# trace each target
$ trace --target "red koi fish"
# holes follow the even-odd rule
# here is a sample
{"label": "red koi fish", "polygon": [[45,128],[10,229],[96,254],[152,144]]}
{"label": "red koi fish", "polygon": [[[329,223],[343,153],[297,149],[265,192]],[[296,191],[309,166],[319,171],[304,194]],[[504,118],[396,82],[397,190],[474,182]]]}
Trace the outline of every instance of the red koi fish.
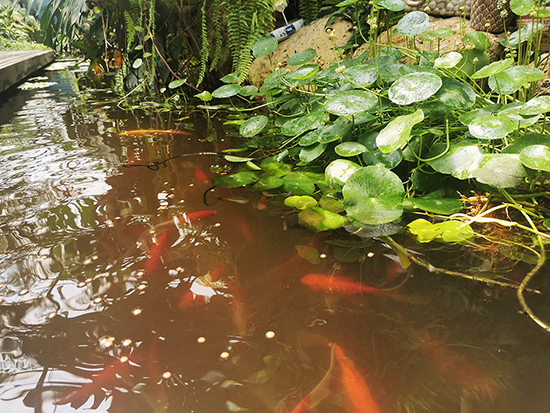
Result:
{"label": "red koi fish", "polygon": [[195,170],[195,176],[197,180],[201,182],[206,184],[210,182],[210,180],[203,170],[199,167],[196,167]]}
{"label": "red koi fish", "polygon": [[257,204],[254,206],[259,210],[263,210],[267,209],[267,208],[269,201],[267,201],[265,196],[262,196],[259,200]]}
{"label": "red koi fish", "polygon": [[356,282],[352,277],[337,277],[318,274],[308,274],[302,278],[301,282],[309,288],[313,290],[327,293],[352,295],[364,293],[375,295],[387,295],[388,292]]}
{"label": "red koi fish", "polygon": [[341,347],[334,343],[334,356],[339,363],[342,375],[342,385],[353,413],[379,413],[379,407],[373,399],[368,386],[367,385],[359,371],[355,368],[353,363],[344,353]]}
{"label": "red koi fish", "polygon": [[149,258],[146,263],[144,268],[147,274],[150,274],[153,270],[157,268],[161,262],[162,256],[168,247],[168,239],[169,235],[168,231],[164,231],[157,239],[157,243],[153,244],[150,250],[150,254]]}
{"label": "red koi fish", "polygon": [[196,222],[207,218],[217,213],[217,211],[213,210],[205,210],[201,211],[198,211],[190,213],[186,213],[182,215],[177,217],[177,220],[182,223],[192,224]]}
{"label": "red koi fish", "polygon": [[185,131],[171,130],[167,130],[147,129],[138,129],[140,130],[136,130],[124,131],[119,133],[119,136],[128,136],[132,135],[134,136],[138,135],[153,134],[151,133],[158,134],[172,134],[187,135],[191,135],[191,133]]}

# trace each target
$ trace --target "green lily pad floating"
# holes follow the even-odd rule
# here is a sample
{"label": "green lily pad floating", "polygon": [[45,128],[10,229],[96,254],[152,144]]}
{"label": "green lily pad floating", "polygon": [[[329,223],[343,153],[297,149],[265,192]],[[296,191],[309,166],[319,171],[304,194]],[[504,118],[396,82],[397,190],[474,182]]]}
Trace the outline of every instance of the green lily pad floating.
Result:
{"label": "green lily pad floating", "polygon": [[452,36],[454,33],[454,31],[450,29],[446,28],[439,28],[441,29],[436,29],[429,32],[421,36],[420,35],[420,40],[425,41],[433,41],[442,39],[448,37]]}
{"label": "green lily pad floating", "polygon": [[399,116],[391,121],[378,135],[376,139],[376,144],[382,153],[389,153],[405,146],[411,137],[411,131],[413,127],[424,119],[424,115],[423,110],[419,109],[412,114]]}
{"label": "green lily pad floating", "polygon": [[316,57],[316,50],[310,48],[296,53],[288,58],[287,63],[288,65],[297,66],[301,65],[310,61]]}
{"label": "green lily pad floating", "polygon": [[374,5],[379,8],[384,9],[390,10],[395,12],[404,10],[405,6],[407,5],[405,1],[401,0],[374,0]]}
{"label": "green lily pad floating", "polygon": [[434,225],[442,231],[440,237],[443,242],[450,243],[456,243],[464,241],[470,238],[474,237],[475,233],[469,225],[459,221],[448,221],[440,223]]}
{"label": "green lily pad floating", "polygon": [[317,232],[337,229],[342,227],[349,222],[348,218],[332,212],[314,206],[301,211],[298,215],[299,224],[313,231]]}
{"label": "green lily pad floating", "polygon": [[429,17],[426,13],[418,11],[414,11],[405,15],[398,23],[397,28],[393,31],[395,33],[407,36],[415,36],[420,34],[427,30],[431,27],[429,20]]}
{"label": "green lily pad floating", "polygon": [[312,195],[315,191],[315,185],[311,182],[303,180],[286,180],[285,178],[283,186],[285,191],[293,195]]}
{"label": "green lily pad floating", "polygon": [[510,35],[508,39],[506,38],[502,38],[498,41],[505,47],[509,47],[515,49],[519,47],[519,44],[524,42],[534,37],[538,32],[544,28],[544,24],[538,23],[529,22],[522,27],[521,30],[515,32]]}
{"label": "green lily pad floating", "polygon": [[370,225],[377,225],[387,223],[398,219],[402,214],[403,209],[402,204],[405,192],[403,184],[397,175],[380,164],[362,168],[350,176],[347,180],[342,190],[344,198],[344,206],[348,215],[355,220]]}
{"label": "green lily pad floating", "polygon": [[290,73],[290,78],[293,80],[303,80],[309,78],[314,75],[319,71],[319,65],[317,64],[310,64],[306,65],[303,65],[294,71]]}
{"label": "green lily pad floating", "polygon": [[462,60],[462,56],[461,54],[457,52],[452,51],[442,56],[435,59],[434,66],[436,68],[451,68],[455,66]]}
{"label": "green lily pad floating", "polygon": [[353,142],[347,141],[349,142],[344,142],[338,145],[334,149],[335,153],[340,156],[345,157],[350,157],[359,155],[368,150],[364,145],[357,142]]}
{"label": "green lily pad floating", "polygon": [[472,75],[472,79],[479,79],[491,76],[501,72],[506,69],[510,67],[514,61],[511,57],[506,59],[494,62],[488,65],[483,67],[476,72]]}
{"label": "green lily pad floating", "polygon": [[378,102],[378,98],[370,92],[357,90],[350,91],[342,92],[328,99],[326,103],[326,109],[329,113],[341,116],[348,116],[357,115],[375,106]]}
{"label": "green lily pad floating", "polygon": [[256,182],[259,178],[255,173],[249,172],[239,172],[239,173],[228,175],[221,175],[213,177],[212,182],[215,186],[222,188],[235,188],[247,185]]}
{"label": "green lily pad floating", "polygon": [[240,134],[244,137],[252,137],[258,134],[264,129],[268,122],[268,117],[263,115],[259,115],[251,118],[247,120],[241,125],[239,130]]}
{"label": "green lily pad floating", "polygon": [[522,115],[528,116],[533,115],[542,114],[546,113],[550,111],[550,96],[539,96],[530,100],[523,105],[519,112]]}
{"label": "green lily pad floating", "polygon": [[317,112],[298,117],[287,122],[283,125],[281,129],[281,133],[286,136],[295,136],[312,129],[316,129],[325,124],[325,118],[326,114],[323,112]]}
{"label": "green lily pad floating", "polygon": [[361,169],[361,166],[351,161],[342,159],[337,159],[329,164],[325,169],[325,179],[334,190],[338,191],[342,191],[343,187],[351,175]]}
{"label": "green lily pad floating", "polygon": [[455,199],[448,198],[436,199],[416,198],[412,200],[416,207],[425,211],[437,214],[444,215],[449,215],[457,213],[462,210],[463,206],[462,201]]}
{"label": "green lily pad floating", "polygon": [[413,221],[407,225],[409,232],[416,236],[418,241],[422,243],[430,242],[439,237],[443,230],[428,221],[424,219],[418,219]]}
{"label": "green lily pad floating", "polygon": [[345,69],[344,75],[350,79],[355,83],[364,87],[367,87],[373,84],[378,78],[379,73],[376,67],[368,65],[361,65]]}
{"label": "green lily pad floating", "polygon": [[543,145],[533,145],[527,147],[522,150],[519,156],[519,160],[527,167],[532,169],[550,172],[550,147]]}
{"label": "green lily pad floating", "polygon": [[480,139],[501,139],[505,137],[510,133],[516,129],[517,125],[507,118],[503,116],[499,117],[491,116],[483,116],[472,121],[468,126],[471,135]]}
{"label": "green lily pad floating", "polygon": [[307,208],[312,207],[317,205],[317,201],[315,198],[308,196],[291,196],[286,198],[284,202],[285,206],[302,210]]}
{"label": "green lily pad floating", "polygon": [[240,92],[241,88],[241,86],[236,84],[227,84],[218,88],[212,92],[212,96],[215,98],[226,98],[231,97],[236,95]]}
{"label": "green lily pad floating", "polygon": [[[437,144],[433,145],[428,154],[428,158],[433,160],[426,162],[436,171],[445,174],[450,174],[454,177],[461,180],[468,179],[473,177],[473,171],[478,169],[483,157],[483,151],[474,140],[465,139],[460,141],[452,143],[448,151],[444,153],[446,146],[445,144]],[[438,157],[439,153],[443,155]]]}
{"label": "green lily pad floating", "polygon": [[417,102],[424,101],[436,93],[442,85],[442,81],[440,77],[434,74],[426,72],[417,72],[406,75],[400,78],[392,84],[388,91],[388,98],[394,103],[401,105],[408,105]]}
{"label": "green lily pad floating", "polygon": [[534,0],[510,0],[510,8],[514,14],[518,15],[519,16],[524,16],[530,14],[533,10],[535,6],[535,4]]}
{"label": "green lily pad floating", "polygon": [[476,94],[472,87],[465,83],[455,79],[449,78],[443,78],[442,85],[435,95],[435,97],[451,107],[459,109],[465,109],[475,104],[476,100]]}
{"label": "green lily pad floating", "polygon": [[316,159],[320,157],[325,151],[327,147],[327,144],[318,143],[307,147],[303,147],[300,152],[299,157],[300,161],[307,164],[312,162]]}
{"label": "green lily pad floating", "polygon": [[482,32],[476,31],[477,32],[472,32],[467,34],[464,36],[464,40],[468,41],[473,44],[475,48],[479,50],[484,51],[488,48],[489,44],[487,40],[487,36],[486,34]]}
{"label": "green lily pad floating", "polygon": [[238,80],[240,73],[240,71],[238,71],[229,74],[219,79],[222,81],[222,82],[230,84],[232,83],[236,83]]}
{"label": "green lily pad floating", "polygon": [[281,187],[284,183],[284,180],[277,176],[274,175],[262,176],[253,186],[253,190],[262,191],[274,189]]}
{"label": "green lily pad floating", "polygon": [[342,202],[332,196],[329,196],[323,195],[319,201],[319,206],[322,208],[335,213],[340,213],[345,211],[345,209]]}
{"label": "green lily pad floating", "polygon": [[472,175],[476,178],[477,181],[497,188],[508,188],[520,185],[524,180],[527,174],[517,154],[485,154],[481,162],[480,167],[476,170],[472,171]]}
{"label": "green lily pad floating", "polygon": [[536,68],[528,66],[512,66],[495,75],[489,77],[489,87],[495,92],[503,94],[510,94],[515,92],[528,83],[538,81],[544,79],[544,73],[540,70]]}
{"label": "green lily pad floating", "polygon": [[264,36],[255,43],[252,49],[252,52],[255,58],[259,58],[265,56],[266,56],[272,52],[276,49],[278,45],[278,41],[274,37],[270,36]]}

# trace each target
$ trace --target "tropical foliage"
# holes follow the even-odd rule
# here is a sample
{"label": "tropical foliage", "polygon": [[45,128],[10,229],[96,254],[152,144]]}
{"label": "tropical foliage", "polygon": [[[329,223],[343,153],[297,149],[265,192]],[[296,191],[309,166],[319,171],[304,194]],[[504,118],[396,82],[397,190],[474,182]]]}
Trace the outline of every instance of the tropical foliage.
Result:
{"label": "tropical foliage", "polygon": [[14,5],[0,6],[0,50],[21,50],[38,49],[43,47],[40,43],[41,39],[39,23],[32,17],[27,15],[18,7]]}

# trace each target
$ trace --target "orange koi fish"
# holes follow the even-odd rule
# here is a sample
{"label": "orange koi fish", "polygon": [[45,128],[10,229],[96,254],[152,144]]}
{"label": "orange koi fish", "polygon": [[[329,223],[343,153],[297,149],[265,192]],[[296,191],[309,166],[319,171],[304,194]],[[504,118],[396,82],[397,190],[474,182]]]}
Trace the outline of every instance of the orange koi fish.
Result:
{"label": "orange koi fish", "polygon": [[379,413],[379,407],[373,399],[369,389],[361,374],[359,372],[354,366],[353,362],[345,355],[341,347],[334,343],[334,355],[340,366],[342,375],[342,385],[353,413]]}
{"label": "orange koi fish", "polygon": [[318,274],[308,274],[302,278],[301,282],[310,289],[327,293],[352,295],[366,293],[376,295],[387,295],[388,292],[356,282],[352,277],[337,277]]}
{"label": "orange koi fish", "polygon": [[140,130],[136,130],[124,131],[119,133],[119,136],[141,135],[150,134],[172,134],[187,135],[191,135],[191,133],[184,131],[172,130],[168,130],[146,129],[138,129]]}
{"label": "orange koi fish", "polygon": [[206,184],[210,182],[210,180],[203,170],[199,167],[196,167],[195,170],[195,176],[197,180],[201,182]]}
{"label": "orange koi fish", "polygon": [[151,247],[149,259],[147,261],[144,268],[147,274],[150,274],[161,262],[161,258],[168,246],[168,239],[169,235],[168,231],[164,231],[157,239],[157,242]]}
{"label": "orange koi fish", "polygon": [[217,213],[217,211],[213,210],[205,210],[201,211],[198,211],[190,213],[186,213],[182,215],[177,217],[178,222],[190,224],[192,224],[196,222],[207,218]]}
{"label": "orange koi fish", "polygon": [[267,209],[267,208],[269,201],[267,201],[265,196],[262,196],[259,200],[257,204],[254,206],[259,210],[263,210]]}

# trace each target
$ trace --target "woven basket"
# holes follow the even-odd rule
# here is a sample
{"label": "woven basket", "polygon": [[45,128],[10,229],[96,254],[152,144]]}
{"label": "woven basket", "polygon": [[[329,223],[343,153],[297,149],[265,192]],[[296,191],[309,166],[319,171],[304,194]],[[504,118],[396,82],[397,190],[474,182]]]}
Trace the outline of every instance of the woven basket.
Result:
{"label": "woven basket", "polygon": [[[509,5],[509,0],[503,5],[501,0],[472,0],[470,15],[470,25],[474,30],[495,33],[500,33],[504,32],[504,21],[506,21],[506,26],[508,27],[514,16]],[[504,20],[501,14],[505,9],[506,13],[506,17]]]}

